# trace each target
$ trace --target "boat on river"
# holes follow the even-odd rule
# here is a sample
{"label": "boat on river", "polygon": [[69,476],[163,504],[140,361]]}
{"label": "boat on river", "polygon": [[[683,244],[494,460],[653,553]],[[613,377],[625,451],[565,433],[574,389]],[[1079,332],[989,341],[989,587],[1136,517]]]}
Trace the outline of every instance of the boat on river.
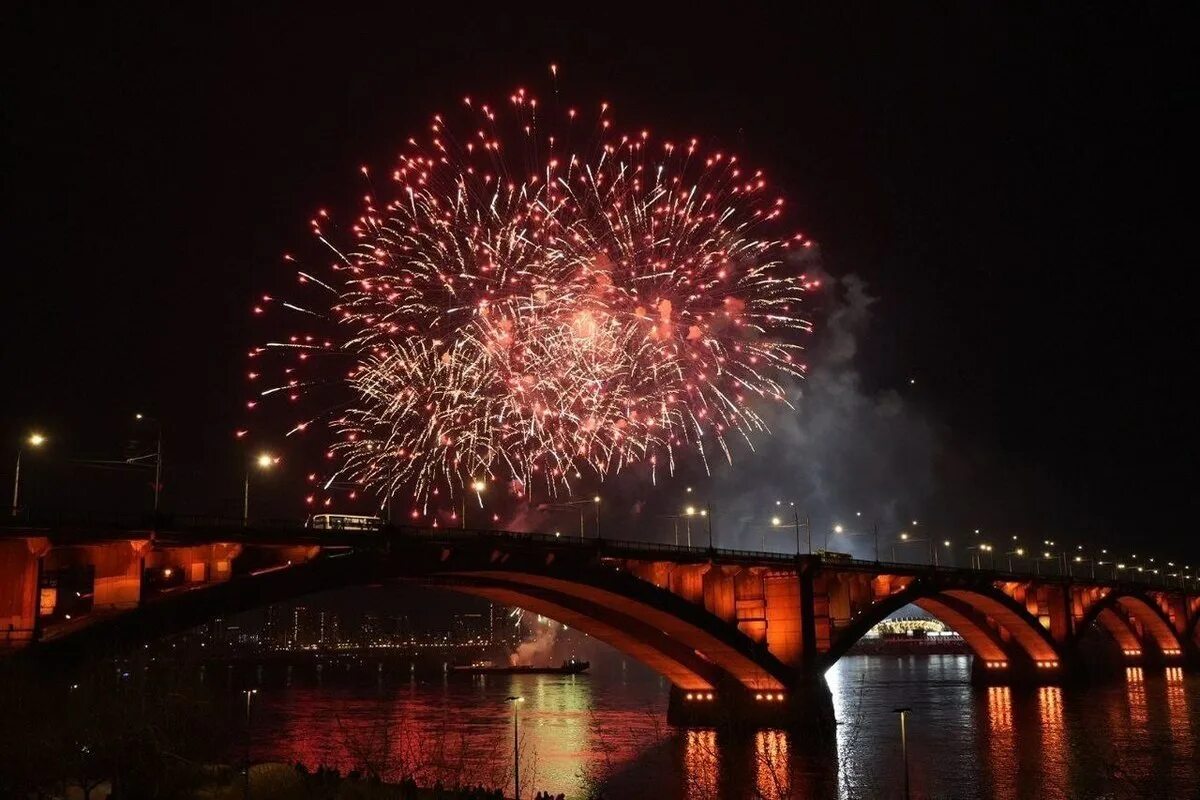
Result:
{"label": "boat on river", "polygon": [[556,674],[571,675],[580,674],[586,671],[590,666],[590,662],[571,659],[558,666],[548,665],[543,666],[523,665],[496,665],[492,662],[477,662],[470,665],[456,665],[452,667],[452,672],[456,674],[479,675],[493,675]]}

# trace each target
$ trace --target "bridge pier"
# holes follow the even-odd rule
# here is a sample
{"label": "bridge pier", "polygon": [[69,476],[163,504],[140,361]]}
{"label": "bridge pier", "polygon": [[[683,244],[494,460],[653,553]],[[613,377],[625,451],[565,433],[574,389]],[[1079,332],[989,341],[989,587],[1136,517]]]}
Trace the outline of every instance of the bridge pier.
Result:
{"label": "bridge pier", "polygon": [[49,542],[41,537],[0,541],[0,653],[20,649],[37,640],[41,599],[39,590],[42,558],[49,549]]}
{"label": "bridge pier", "polygon": [[1000,660],[989,661],[977,655],[972,660],[971,679],[972,684],[980,686],[1051,686],[1067,684],[1077,681],[1081,676],[1075,665],[1068,661],[1052,660],[1036,662],[1010,657]]}
{"label": "bridge pier", "polygon": [[668,704],[668,723],[677,727],[726,728],[800,728],[822,735],[833,735],[835,720],[831,692],[823,677],[805,680],[785,690],[751,690],[741,686],[730,686],[690,692],[675,686],[671,687]]}
{"label": "bridge pier", "polygon": [[131,541],[88,547],[87,559],[94,568],[93,601],[93,611],[97,612],[135,609],[141,600],[143,564],[143,558],[149,544],[147,540],[129,540]]}

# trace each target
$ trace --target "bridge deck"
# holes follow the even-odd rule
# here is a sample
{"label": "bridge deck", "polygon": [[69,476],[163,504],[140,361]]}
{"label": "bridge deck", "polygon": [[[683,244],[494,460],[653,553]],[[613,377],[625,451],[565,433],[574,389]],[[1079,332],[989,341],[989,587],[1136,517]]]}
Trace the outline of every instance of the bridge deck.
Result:
{"label": "bridge deck", "polygon": [[900,575],[940,574],[985,575],[994,580],[1026,580],[1032,576],[1045,583],[1084,581],[1098,586],[1169,587],[1165,573],[1157,581],[1051,574],[1014,570],[936,566],[925,563],[871,560],[768,551],[698,547],[625,539],[580,537],[490,529],[457,529],[387,524],[377,531],[314,530],[293,519],[243,519],[212,516],[61,512],[23,514],[0,518],[0,539],[43,537],[58,545],[83,544],[146,538],[165,546],[183,546],[221,543],[270,546],[315,545],[324,547],[383,548],[407,539],[458,544],[490,539],[504,544],[526,543],[547,548],[594,552],[597,557],[692,563],[710,562],[734,565],[802,569],[836,566],[840,570],[876,573],[884,571]]}

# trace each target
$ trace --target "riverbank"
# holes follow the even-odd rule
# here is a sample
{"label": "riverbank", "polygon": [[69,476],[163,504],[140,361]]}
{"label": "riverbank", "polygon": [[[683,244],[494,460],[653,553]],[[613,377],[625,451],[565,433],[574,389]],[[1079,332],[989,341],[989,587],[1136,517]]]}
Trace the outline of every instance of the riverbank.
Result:
{"label": "riverbank", "polygon": [[[250,771],[250,796],[256,800],[309,800],[316,797],[326,800],[504,800],[505,794],[499,789],[486,789],[482,787],[418,787],[412,780],[388,783],[353,772],[343,775],[339,771],[319,769],[311,771],[301,766],[272,762],[253,765]],[[195,800],[243,800],[246,796],[245,775],[241,772],[222,766],[219,781],[196,791]],[[99,800],[94,793],[91,800]]]}

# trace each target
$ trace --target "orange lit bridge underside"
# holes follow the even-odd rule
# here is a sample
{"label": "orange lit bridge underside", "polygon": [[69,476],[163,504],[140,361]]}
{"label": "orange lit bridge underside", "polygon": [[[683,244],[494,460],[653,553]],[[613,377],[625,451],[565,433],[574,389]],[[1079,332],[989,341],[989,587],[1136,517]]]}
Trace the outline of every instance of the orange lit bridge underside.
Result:
{"label": "orange lit bridge underside", "polygon": [[328,588],[400,580],[430,583],[532,610],[580,629],[656,669],[681,690],[778,691],[816,680],[874,624],[907,603],[916,603],[960,633],[978,657],[976,674],[995,682],[1057,682],[1076,666],[1077,641],[1090,629],[1106,632],[1131,663],[1195,663],[1200,602],[1194,593],[1149,586],[863,562],[822,562],[819,558],[653,546],[628,542],[567,540],[534,535],[393,528],[378,534],[342,534],[293,529],[185,529],[142,533],[46,529],[22,531],[9,529],[0,543],[0,647],[44,653],[97,650],[110,642],[131,642],[200,624],[209,618]]}

